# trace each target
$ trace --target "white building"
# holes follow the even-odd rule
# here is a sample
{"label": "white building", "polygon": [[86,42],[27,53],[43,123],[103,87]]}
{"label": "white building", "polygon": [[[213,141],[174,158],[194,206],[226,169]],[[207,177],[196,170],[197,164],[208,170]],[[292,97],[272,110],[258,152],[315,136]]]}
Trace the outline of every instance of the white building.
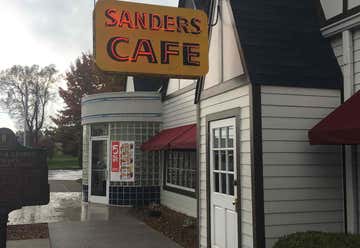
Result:
{"label": "white building", "polygon": [[[135,82],[128,80],[128,92],[89,96],[83,99],[84,151],[84,200],[120,205],[132,205],[158,202],[174,210],[198,218],[199,247],[249,247],[270,248],[280,237],[291,233],[304,231],[359,232],[358,173],[355,147],[327,146],[310,146],[308,131],[356,91],[360,84],[360,47],[359,10],[360,0],[324,0],[320,3],[312,0],[281,0],[275,1],[257,0],[185,0],[180,2],[180,7],[199,8],[208,13],[210,24],[209,73],[198,81],[171,79],[166,82]],[[112,140],[135,140],[135,181],[128,183],[112,182],[109,174],[109,152]],[[92,174],[87,181],[87,174],[95,173],[91,146],[100,139],[105,142],[102,154],[108,162],[102,181],[93,187],[100,187],[105,196],[99,198],[90,191]],[[323,26],[318,25],[322,15]]]}

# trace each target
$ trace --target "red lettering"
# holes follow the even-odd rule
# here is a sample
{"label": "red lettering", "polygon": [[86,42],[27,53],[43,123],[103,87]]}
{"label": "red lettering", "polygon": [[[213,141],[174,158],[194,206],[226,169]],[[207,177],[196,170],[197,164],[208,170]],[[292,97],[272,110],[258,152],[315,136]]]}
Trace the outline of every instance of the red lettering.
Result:
{"label": "red lettering", "polygon": [[129,29],[133,29],[134,27],[134,25],[131,19],[129,11],[122,11],[122,12],[119,22],[119,27],[121,27],[125,24],[127,25]]}
{"label": "red lettering", "polygon": [[139,56],[145,56],[148,60],[149,63],[157,63],[157,61],[154,50],[150,41],[151,40],[143,39],[139,39],[137,43],[134,54],[133,55],[132,62],[137,62]]}
{"label": "red lettering", "polygon": [[109,20],[106,20],[105,25],[109,27],[117,25],[116,15],[114,14],[116,14],[116,10],[114,9],[107,9],[105,12],[105,17]]}
{"label": "red lettering", "polygon": [[163,41],[161,41],[161,63],[164,64],[169,64],[169,56],[172,55],[179,55],[179,50],[171,50],[171,47],[175,47],[178,48],[179,46],[179,42]]}
{"label": "red lettering", "polygon": [[142,29],[146,29],[146,15],[148,14],[144,13],[140,14],[139,12],[135,12],[135,28],[139,29],[139,25]]}
{"label": "red lettering", "polygon": [[191,21],[191,26],[194,28],[196,29],[190,33],[194,34],[199,34],[201,33],[201,29],[200,26],[201,22],[200,20],[196,18],[192,18]]}
{"label": "red lettering", "polygon": [[161,29],[162,27],[161,19],[159,15],[157,14],[150,14],[149,16],[150,26],[150,30],[154,30],[156,31]]}
{"label": "red lettering", "polygon": [[186,33],[189,33],[189,21],[187,19],[180,16],[178,16],[177,19],[177,32],[182,32],[182,31]]}
{"label": "red lettering", "polygon": [[183,49],[184,65],[196,66],[200,66],[200,62],[198,61],[194,61],[193,58],[197,58],[200,57],[200,53],[198,51],[194,51],[195,49],[199,49],[200,45],[195,43],[184,43],[183,45]]}
{"label": "red lettering", "polygon": [[129,39],[124,37],[114,37],[108,41],[107,48],[107,52],[110,57],[111,58],[116,61],[122,62],[127,61],[129,61],[129,56],[122,56],[117,52],[117,48],[120,43],[129,43]]}
{"label": "red lettering", "polygon": [[165,31],[172,32],[176,31],[176,28],[174,27],[170,27],[175,25],[175,22],[174,17],[166,15],[164,17],[164,29]]}

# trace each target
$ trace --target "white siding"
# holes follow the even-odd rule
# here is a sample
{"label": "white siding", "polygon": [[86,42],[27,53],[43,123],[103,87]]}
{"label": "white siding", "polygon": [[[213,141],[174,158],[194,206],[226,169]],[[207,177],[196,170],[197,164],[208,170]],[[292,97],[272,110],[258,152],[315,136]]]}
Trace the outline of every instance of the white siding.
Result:
{"label": "white siding", "polygon": [[196,123],[196,105],[194,104],[195,94],[195,89],[192,90],[178,96],[165,101],[162,106],[163,122],[163,128],[166,129],[185,125],[192,124]]}
{"label": "white siding", "polygon": [[344,227],[341,164],[341,146],[310,146],[308,139],[308,130],[340,104],[340,91],[334,90],[307,89],[299,88],[262,86],[261,90],[262,106],[263,143],[264,195],[266,247],[271,248],[278,237],[294,232],[312,230],[342,232]]}
{"label": "white siding", "polygon": [[249,86],[247,85],[201,101],[200,104],[201,111],[200,116],[201,118],[200,149],[200,214],[199,218],[200,224],[200,247],[207,247],[207,214],[206,169],[208,166],[206,163],[206,116],[210,114],[219,113],[226,110],[236,108],[240,108],[239,114],[241,119],[239,128],[237,127],[241,137],[238,143],[240,146],[240,169],[241,201],[241,216],[242,244],[242,248],[246,248],[253,247],[252,216],[251,174],[250,143],[250,133]]}
{"label": "white siding", "polygon": [[352,9],[352,8],[360,6],[360,1],[358,0],[348,0],[348,9]]}
{"label": "white siding", "polygon": [[343,68],[344,64],[343,53],[343,47],[342,36],[340,35],[334,37],[330,40],[332,48],[333,48],[334,52],[335,55],[341,68]]}
{"label": "white siding", "polygon": [[176,211],[187,215],[193,217],[197,217],[197,205],[196,200],[197,199],[186,196],[168,191],[162,189],[161,194],[161,204],[168,207],[169,208]]}
{"label": "white siding", "polygon": [[[196,123],[196,105],[194,104],[195,94],[195,89],[192,90],[178,96],[169,99],[163,102],[162,108],[163,120],[163,129],[173,128],[175,127],[192,124]],[[193,217],[197,217],[197,204],[196,200],[197,199],[167,191],[162,189],[161,192],[161,203],[165,206],[176,211]],[[164,160],[162,155],[162,161]]]}
{"label": "white siding", "polygon": [[360,30],[355,30],[353,33],[353,40],[354,52],[353,50],[354,56],[354,87],[355,91],[358,91],[360,88]]}
{"label": "white siding", "polygon": [[343,2],[339,0],[321,0],[321,2],[324,12],[326,19],[329,19],[337,15],[342,13],[343,6]]}

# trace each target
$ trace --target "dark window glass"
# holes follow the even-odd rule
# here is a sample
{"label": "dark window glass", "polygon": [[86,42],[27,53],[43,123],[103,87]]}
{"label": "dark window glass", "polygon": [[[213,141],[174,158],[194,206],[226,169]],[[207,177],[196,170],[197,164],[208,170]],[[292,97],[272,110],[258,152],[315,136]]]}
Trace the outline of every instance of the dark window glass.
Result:
{"label": "dark window glass", "polygon": [[227,189],[226,184],[227,186],[226,181],[227,177],[225,176],[228,174],[222,173],[221,174],[221,193],[225,194],[227,193]]}
{"label": "dark window glass", "polygon": [[232,174],[228,174],[228,180],[229,192],[228,190],[229,194],[230,195],[234,195],[234,175]]}
{"label": "dark window glass", "polygon": [[215,185],[214,191],[216,192],[220,192],[220,187],[219,189],[220,183],[219,184],[220,177],[219,173],[214,173],[214,187]]}
{"label": "dark window glass", "polygon": [[167,169],[166,176],[167,176],[166,181],[167,184],[172,184],[169,186],[179,186],[183,188],[195,189],[195,176],[196,156],[195,151],[169,151],[167,154],[167,158],[165,162],[166,164],[166,171]]}
{"label": "dark window glass", "polygon": [[91,136],[107,136],[108,134],[108,124],[95,124],[91,125]]}

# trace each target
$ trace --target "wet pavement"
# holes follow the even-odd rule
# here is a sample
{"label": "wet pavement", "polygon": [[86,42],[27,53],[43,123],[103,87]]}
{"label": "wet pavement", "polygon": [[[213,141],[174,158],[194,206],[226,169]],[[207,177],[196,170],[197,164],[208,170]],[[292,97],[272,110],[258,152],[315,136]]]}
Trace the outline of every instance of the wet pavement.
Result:
{"label": "wet pavement", "polygon": [[82,187],[81,183],[77,181],[63,180],[53,180],[49,181],[50,188],[50,192],[80,192],[82,191]]}
{"label": "wet pavement", "polygon": [[9,215],[9,225],[20,224],[47,223],[53,222],[66,221],[77,220],[81,220],[82,208],[81,197],[81,193],[77,192],[69,193],[55,192],[50,194],[50,202],[48,205],[40,206],[36,206],[24,207],[21,209],[13,211]]}
{"label": "wet pavement", "polygon": [[[81,170],[79,171],[49,171],[50,197],[50,204],[43,206],[37,206],[27,207],[11,212],[9,216],[9,224],[49,223],[49,231],[51,248],[106,248],[121,247],[144,248],[158,248],[162,247],[171,248],[180,248],[180,246],[160,233],[152,229],[131,215],[131,208],[127,208],[82,202],[81,183],[77,180],[81,178]],[[19,248],[28,247],[26,241],[16,242],[9,243],[9,248]],[[33,247],[47,247],[47,240],[33,240],[33,242],[40,242],[42,245],[30,245]]]}
{"label": "wet pavement", "polygon": [[49,180],[77,180],[82,178],[82,170],[49,170],[48,175]]}
{"label": "wet pavement", "polygon": [[52,248],[111,248],[115,247],[134,248],[180,248],[180,246],[163,235],[148,226],[134,217],[129,213],[130,209],[118,207],[109,207],[101,205],[97,205],[89,204],[87,221],[54,223],[49,224],[50,239]]}
{"label": "wet pavement", "polygon": [[66,221],[77,221],[85,219],[81,216],[86,215],[86,208],[81,201],[81,182],[75,180],[81,179],[82,175],[82,170],[49,170],[50,197],[50,201],[48,205],[23,207],[22,209],[16,210],[9,214],[9,225],[20,224],[46,223]]}

